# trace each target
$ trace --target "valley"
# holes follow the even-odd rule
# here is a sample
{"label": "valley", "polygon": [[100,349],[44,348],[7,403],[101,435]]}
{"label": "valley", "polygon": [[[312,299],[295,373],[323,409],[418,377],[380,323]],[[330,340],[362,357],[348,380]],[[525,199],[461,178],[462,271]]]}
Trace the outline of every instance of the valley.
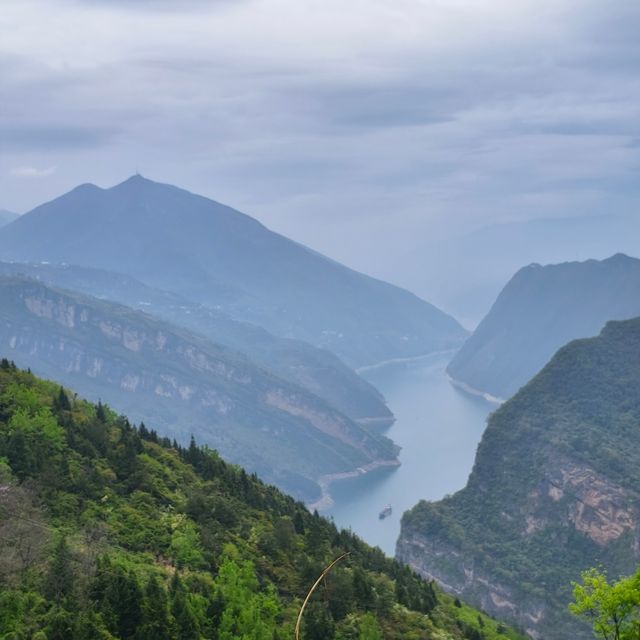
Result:
{"label": "valley", "polygon": [[640,640],[640,1],[363,0],[355,3],[282,0],[4,0],[0,19],[0,640]]}
{"label": "valley", "polygon": [[[462,392],[450,384],[444,371],[451,354],[437,354],[405,362],[395,362],[364,372],[366,378],[382,391],[397,421],[384,433],[401,447],[399,455],[401,466],[390,469],[383,469],[352,479],[332,484],[330,489],[334,504],[322,513],[332,517],[338,526],[350,528],[369,542],[378,546],[388,555],[394,556],[402,514],[422,499],[436,500],[463,487],[472,468],[477,445],[484,431],[486,417],[496,406],[481,399]],[[383,520],[378,519],[379,512],[389,503],[393,510],[391,515]]]}

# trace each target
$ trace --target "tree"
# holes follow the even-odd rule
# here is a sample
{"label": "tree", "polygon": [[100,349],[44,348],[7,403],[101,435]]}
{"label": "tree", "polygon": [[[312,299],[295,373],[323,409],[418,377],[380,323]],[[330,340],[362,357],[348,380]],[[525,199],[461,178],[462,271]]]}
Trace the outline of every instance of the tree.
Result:
{"label": "tree", "polygon": [[51,562],[46,577],[43,593],[48,600],[57,603],[61,603],[72,596],[75,578],[72,563],[71,553],[65,537],[60,537],[55,546]]}
{"label": "tree", "polygon": [[63,387],[61,385],[59,389],[58,395],[55,402],[56,408],[60,411],[71,411],[71,404],[67,395]]}
{"label": "tree", "polygon": [[5,482],[3,478],[2,460],[0,458],[0,582],[5,584],[15,581],[19,581],[27,570],[43,561],[46,556],[47,546],[49,535],[47,526],[40,510],[34,505],[31,491],[25,485],[18,485],[10,481]]}
{"label": "tree", "polygon": [[171,640],[170,632],[171,626],[169,614],[168,600],[166,590],[156,575],[152,575],[147,583],[144,593],[143,618],[143,623],[140,635],[145,638],[153,638],[153,640]]}
{"label": "tree", "polygon": [[359,631],[359,640],[383,640],[383,636],[376,619],[374,615],[370,613],[366,613],[360,618]]}
{"label": "tree", "polygon": [[610,583],[607,579],[606,574],[595,569],[591,569],[582,573],[582,583],[573,583],[573,590],[574,602],[569,605],[570,611],[576,615],[583,617],[591,622],[594,634],[604,640],[640,640],[640,569],[635,575],[621,579],[616,582]]}
{"label": "tree", "polygon": [[219,640],[231,640],[235,638],[251,638],[255,640],[272,640],[276,627],[276,618],[279,612],[279,607],[275,591],[271,587],[264,593],[260,593],[258,589],[258,583],[252,563],[248,561],[239,563],[231,559],[227,559],[222,564],[215,582],[218,595],[224,603],[218,634]]}
{"label": "tree", "polygon": [[171,613],[174,619],[176,632],[175,637],[179,640],[191,640],[199,637],[200,632],[198,619],[184,585],[177,572],[175,572],[170,584],[171,604]]}

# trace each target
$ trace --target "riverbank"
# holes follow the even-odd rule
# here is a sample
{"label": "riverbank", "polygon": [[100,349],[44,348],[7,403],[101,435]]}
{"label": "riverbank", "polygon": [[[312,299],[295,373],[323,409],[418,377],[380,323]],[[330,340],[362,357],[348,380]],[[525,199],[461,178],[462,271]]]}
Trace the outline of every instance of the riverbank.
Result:
{"label": "riverbank", "polygon": [[408,363],[406,364],[419,363],[420,361],[435,357],[443,357],[449,355],[453,356],[458,350],[456,347],[456,349],[452,349],[430,352],[426,354],[415,356],[400,358],[395,358],[382,361],[378,363],[357,368],[355,371],[360,375],[378,370],[390,365]]}
{"label": "riverbank", "polygon": [[497,406],[503,404],[506,400],[502,398],[495,396],[477,389],[465,383],[454,378],[447,374],[447,377],[450,383],[455,387],[471,395],[482,398],[488,402]]}
{"label": "riverbank", "polygon": [[395,416],[382,416],[384,417],[379,417],[357,418],[354,420],[357,424],[368,427],[374,427],[377,429],[383,430],[393,425],[396,419]]}
{"label": "riverbank", "polygon": [[[378,546],[389,556],[393,556],[403,511],[413,507],[420,499],[437,500],[464,487],[473,465],[476,449],[484,430],[486,417],[495,407],[482,398],[461,392],[450,383],[445,374],[450,358],[450,352],[435,358],[432,354],[413,362],[378,367],[366,375],[366,379],[382,392],[397,420],[384,434],[401,447],[399,458],[401,466],[391,470],[383,469],[332,483],[329,490],[334,505],[324,510],[323,515],[332,517],[338,527],[349,528],[368,542]],[[382,521],[377,516],[386,504],[392,504],[393,513]]]}
{"label": "riverbank", "polygon": [[400,461],[396,459],[391,460],[381,460],[375,461],[351,471],[341,472],[333,474],[327,474],[320,477],[318,481],[321,491],[321,496],[317,501],[307,504],[307,508],[311,511],[316,510],[320,512],[328,509],[332,507],[334,502],[329,490],[332,483],[359,477],[363,476],[374,471],[386,468],[395,468],[400,466]]}

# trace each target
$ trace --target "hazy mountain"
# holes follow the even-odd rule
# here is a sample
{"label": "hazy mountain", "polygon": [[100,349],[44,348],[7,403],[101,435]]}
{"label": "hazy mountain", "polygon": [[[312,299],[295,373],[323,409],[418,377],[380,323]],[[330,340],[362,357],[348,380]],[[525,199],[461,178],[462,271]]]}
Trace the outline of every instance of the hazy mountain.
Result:
{"label": "hazy mountain", "polygon": [[398,450],[387,438],[370,433],[314,395],[263,370],[238,353],[219,346],[202,337],[120,305],[53,289],[31,279],[0,277],[0,353],[46,377],[70,385],[89,398],[103,400],[136,419],[155,425],[161,432],[184,442],[193,433],[202,442],[215,447],[228,458],[299,496],[309,499],[318,497],[318,487],[314,481],[325,474],[352,470],[382,460],[394,460]]}
{"label": "hazy mountain", "polygon": [[413,356],[457,346],[466,333],[454,319],[409,292],[357,273],[269,230],[255,220],[224,205],[177,188],[135,176],[108,190],[87,183],[55,200],[33,210],[0,231],[0,257],[9,260],[63,262],[118,271],[136,277],[146,284],[179,293],[194,301],[225,311],[235,318],[255,323],[280,336],[296,338],[331,349],[353,366],[366,365],[390,358]]}
{"label": "hazy mountain", "polygon": [[316,348],[305,342],[277,337],[256,325],[236,321],[224,313],[192,302],[178,295],[152,288],[129,276],[96,269],[66,265],[0,263],[0,274],[26,275],[54,286],[125,304],[200,333],[214,342],[243,353],[260,366],[328,401],[332,406],[353,419],[381,426],[388,425],[394,420],[380,393],[328,350]]}
{"label": "hazy mountain", "polygon": [[503,398],[508,398],[540,370],[558,348],[572,339],[597,335],[608,320],[621,320],[640,315],[640,260],[619,254],[602,261],[592,260],[545,266],[531,265],[518,271],[502,291],[490,311],[450,364],[447,371],[453,379],[481,391]]}
{"label": "hazy mountain", "polygon": [[17,214],[0,208],[0,227],[4,226],[16,220],[20,216]]}
{"label": "hazy mountain", "polygon": [[549,640],[591,639],[591,630],[582,630],[566,609],[571,597],[571,580],[578,580],[582,569],[602,565],[612,577],[635,572],[640,558],[640,318],[607,324],[599,337],[574,341],[560,350],[539,374],[489,418],[466,488],[437,503],[422,502],[404,515],[397,550],[398,558],[490,613],[517,622],[538,638]]}
{"label": "hazy mountain", "polygon": [[488,226],[454,238],[424,246],[407,261],[414,273],[408,275],[401,280],[414,291],[452,313],[467,326],[474,327],[487,312],[508,279],[520,268],[531,263],[547,264],[590,259],[603,259],[619,252],[640,257],[640,218],[636,216],[619,216],[608,214],[601,216],[582,216],[542,219]]}

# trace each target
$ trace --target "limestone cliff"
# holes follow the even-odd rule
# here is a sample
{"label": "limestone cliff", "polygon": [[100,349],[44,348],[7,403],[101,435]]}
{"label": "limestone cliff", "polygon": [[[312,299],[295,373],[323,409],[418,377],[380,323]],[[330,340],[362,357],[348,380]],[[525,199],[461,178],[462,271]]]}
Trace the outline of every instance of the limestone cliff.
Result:
{"label": "limestone cliff", "polygon": [[[397,448],[389,440],[366,429],[313,394],[262,369],[243,356],[202,337],[119,305],[54,289],[32,280],[21,278],[0,278],[0,353],[21,365],[72,387],[95,400],[99,399],[183,442],[193,433],[199,440],[219,449],[230,461],[239,463],[300,497],[315,500],[319,495],[318,479],[327,473],[348,471],[377,460],[396,460]],[[184,425],[182,431],[176,431],[176,424]]]}
{"label": "limestone cliff", "polygon": [[612,576],[634,571],[640,558],[640,319],[609,323],[598,338],[574,341],[559,351],[542,372],[490,417],[466,488],[437,503],[422,502],[404,515],[397,550],[398,558],[492,614],[520,625],[533,637],[554,640],[591,637],[567,612],[567,605],[571,598],[571,584],[585,568],[602,564]]}

